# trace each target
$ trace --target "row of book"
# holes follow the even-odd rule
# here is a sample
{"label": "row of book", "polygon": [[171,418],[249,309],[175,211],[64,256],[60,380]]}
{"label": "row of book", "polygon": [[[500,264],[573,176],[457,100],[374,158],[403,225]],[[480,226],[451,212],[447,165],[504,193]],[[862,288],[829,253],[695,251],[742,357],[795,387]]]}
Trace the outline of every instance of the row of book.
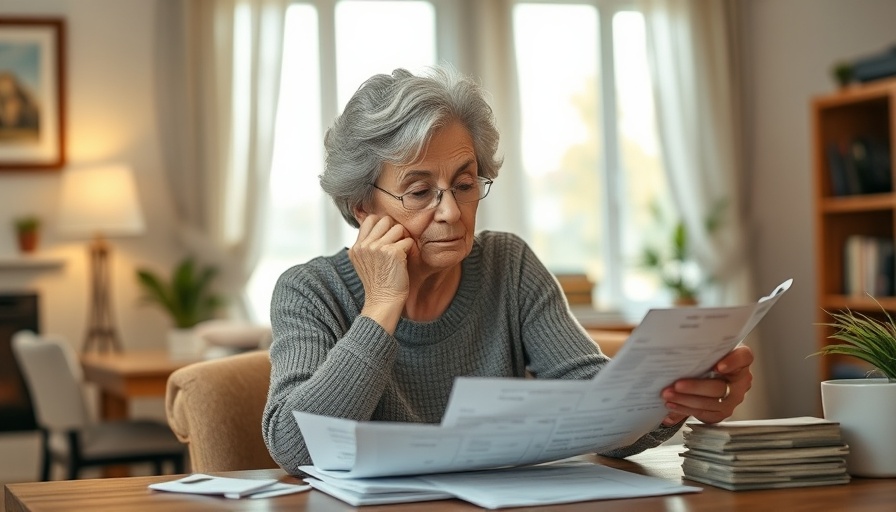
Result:
{"label": "row of book", "polygon": [[834,196],[842,196],[862,194],[885,193],[892,191],[891,157],[890,148],[885,140],[872,137],[860,136],[845,144],[830,143],[827,147],[828,168],[831,180],[831,191]]}
{"label": "row of book", "polygon": [[896,295],[896,253],[894,253],[894,240],[890,238],[875,237],[860,235],[851,235],[845,240],[844,255],[844,294],[854,296],[864,296],[868,294],[874,297],[891,296]]}
{"label": "row of book", "polygon": [[685,478],[729,490],[741,490],[817,486],[849,483],[850,478],[846,471],[846,456],[850,450],[843,441],[838,423],[811,417],[797,417],[771,420],[731,421],[716,424],[688,423],[683,434],[685,450],[682,454],[683,460],[682,467]]}

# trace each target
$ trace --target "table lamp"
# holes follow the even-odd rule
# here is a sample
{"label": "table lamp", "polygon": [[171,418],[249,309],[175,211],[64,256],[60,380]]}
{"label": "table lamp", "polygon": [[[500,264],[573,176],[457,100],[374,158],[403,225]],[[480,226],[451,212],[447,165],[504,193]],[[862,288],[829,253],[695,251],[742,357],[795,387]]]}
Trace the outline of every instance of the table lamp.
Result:
{"label": "table lamp", "polygon": [[141,234],[145,228],[143,216],[139,203],[132,171],[128,166],[115,164],[102,166],[68,169],[63,173],[59,214],[59,229],[62,234],[83,237],[93,237],[89,247],[91,280],[91,300],[89,321],[82,350],[86,352],[95,349],[100,352],[108,350],[120,351],[122,347],[115,328],[110,305],[110,265],[111,248],[105,237]]}

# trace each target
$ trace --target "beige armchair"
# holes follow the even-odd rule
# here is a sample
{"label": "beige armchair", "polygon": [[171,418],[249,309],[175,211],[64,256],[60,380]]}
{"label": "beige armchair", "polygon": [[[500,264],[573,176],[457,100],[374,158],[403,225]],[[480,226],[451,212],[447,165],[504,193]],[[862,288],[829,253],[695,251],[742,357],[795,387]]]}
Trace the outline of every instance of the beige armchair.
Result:
{"label": "beige armchair", "polygon": [[276,464],[270,456],[262,439],[261,420],[269,386],[270,364],[268,351],[260,350],[191,364],[176,371],[170,376],[167,385],[165,405],[169,425],[181,442],[188,444],[192,471],[205,473],[209,472],[254,469],[277,468]]}

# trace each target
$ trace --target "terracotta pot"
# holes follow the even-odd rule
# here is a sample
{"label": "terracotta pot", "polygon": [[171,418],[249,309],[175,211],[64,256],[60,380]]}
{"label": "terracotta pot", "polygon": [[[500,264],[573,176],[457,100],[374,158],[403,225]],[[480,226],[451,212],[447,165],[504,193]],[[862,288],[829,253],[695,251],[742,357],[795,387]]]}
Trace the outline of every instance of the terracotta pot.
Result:
{"label": "terracotta pot", "polygon": [[39,233],[36,231],[22,231],[17,233],[18,244],[21,252],[26,253],[30,253],[35,252],[38,246],[39,238]]}

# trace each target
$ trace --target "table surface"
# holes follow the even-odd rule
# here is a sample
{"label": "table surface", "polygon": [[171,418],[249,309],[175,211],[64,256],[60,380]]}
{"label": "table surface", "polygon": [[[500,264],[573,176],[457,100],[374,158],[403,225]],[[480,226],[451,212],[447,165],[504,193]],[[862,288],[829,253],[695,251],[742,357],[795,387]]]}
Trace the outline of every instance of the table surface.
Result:
{"label": "table surface", "polygon": [[[160,476],[10,484],[5,486],[5,504],[7,512],[51,512],[77,510],[125,510],[131,512],[156,511],[174,512],[187,511],[291,511],[340,512],[358,509],[318,491],[312,491],[261,500],[228,500],[217,497],[158,492],[146,489],[150,483],[171,480],[177,476]],[[703,492],[656,497],[610,500],[599,502],[600,511],[660,511],[695,512],[777,510],[797,511],[806,510],[893,511],[896,503],[896,479],[855,479],[848,484],[817,487],[733,492],[684,480],[686,484],[703,488]],[[623,460],[591,456],[587,459],[624,470],[682,482],[680,446],[663,446]],[[288,483],[299,483],[298,479],[278,470],[257,470],[222,473],[220,475],[244,478],[277,478]],[[482,510],[461,500],[444,500],[424,503],[428,512],[449,512]],[[513,511],[555,511],[570,512],[595,510],[599,505],[593,501],[551,506],[514,508]],[[366,512],[421,510],[421,502],[400,505],[368,506],[359,509]]]}
{"label": "table surface", "polygon": [[80,358],[85,382],[96,384],[100,392],[100,414],[105,420],[122,419],[128,417],[128,404],[131,399],[145,397],[165,397],[167,379],[174,371],[189,364],[200,361],[202,359],[172,359],[165,350],[134,351],[115,353],[83,353]]}
{"label": "table surface", "polygon": [[164,385],[169,375],[179,368],[201,360],[202,359],[172,359],[165,350],[148,350],[113,353],[86,353],[81,355],[81,363],[86,381],[96,383],[104,390],[124,397],[147,396],[164,396]]}

